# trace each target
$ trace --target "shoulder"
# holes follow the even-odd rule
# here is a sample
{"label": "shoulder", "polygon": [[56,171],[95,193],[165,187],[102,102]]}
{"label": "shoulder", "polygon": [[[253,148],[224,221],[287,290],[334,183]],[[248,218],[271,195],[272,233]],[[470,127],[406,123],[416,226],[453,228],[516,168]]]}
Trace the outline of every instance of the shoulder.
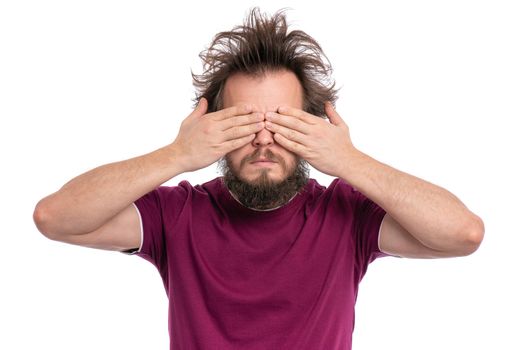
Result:
{"label": "shoulder", "polygon": [[154,190],[162,197],[181,196],[189,197],[198,194],[207,194],[220,191],[221,183],[220,178],[216,178],[203,184],[192,185],[188,180],[183,180],[178,183],[179,184],[174,186],[170,186],[164,185],[160,186]]}
{"label": "shoulder", "polygon": [[347,182],[339,178],[334,178],[327,187],[320,185],[314,180],[310,187],[311,191],[308,200],[309,206],[312,207],[318,208],[322,207],[331,212],[340,212],[347,216],[350,213],[355,213],[373,206],[373,204],[364,194]]}
{"label": "shoulder", "polygon": [[190,201],[195,197],[195,195],[202,191],[201,185],[194,186],[188,180],[184,180],[173,186],[167,185],[163,185],[156,188],[142,197],[145,198],[156,201],[161,207],[169,207],[175,205],[179,205],[185,202]]}
{"label": "shoulder", "polygon": [[351,186],[339,178],[334,178],[329,185],[325,186],[319,183],[314,179],[310,179],[308,183],[303,191],[303,195],[306,196],[306,201],[308,206],[312,211],[315,208],[323,208],[330,211],[337,210],[341,210],[345,212],[351,208],[354,197],[355,189]]}
{"label": "shoulder", "polygon": [[360,193],[352,186],[343,180],[339,178],[335,178],[327,187],[319,184],[316,180],[312,179],[310,180],[311,184],[310,183],[311,192],[318,195],[331,198],[334,197],[341,197],[347,200],[348,196],[354,196]]}

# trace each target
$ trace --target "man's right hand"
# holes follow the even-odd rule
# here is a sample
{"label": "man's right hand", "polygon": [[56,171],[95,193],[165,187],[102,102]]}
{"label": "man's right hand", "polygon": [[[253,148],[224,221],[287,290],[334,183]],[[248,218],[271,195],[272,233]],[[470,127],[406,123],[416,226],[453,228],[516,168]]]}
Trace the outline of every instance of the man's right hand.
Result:
{"label": "man's right hand", "polygon": [[38,229],[48,238],[69,243],[101,249],[122,250],[140,247],[141,229],[139,217],[132,203],[168,180],[184,172],[196,170],[208,166],[226,154],[252,141],[256,133],[263,129],[263,113],[252,113],[252,106],[236,106],[207,114],[207,101],[202,98],[196,109],[183,121],[177,138],[169,145],[144,155],[121,161],[99,166],[72,179],[59,190],[37,202],[33,216]]}
{"label": "man's right hand", "polygon": [[177,137],[171,145],[175,153],[177,160],[184,172],[197,170],[212,164],[228,153],[245,145],[252,141],[257,133],[264,128],[264,113],[252,113],[252,106],[244,105],[230,107],[212,113],[206,114],[208,103],[205,98],[201,98],[196,108],[182,123]]}

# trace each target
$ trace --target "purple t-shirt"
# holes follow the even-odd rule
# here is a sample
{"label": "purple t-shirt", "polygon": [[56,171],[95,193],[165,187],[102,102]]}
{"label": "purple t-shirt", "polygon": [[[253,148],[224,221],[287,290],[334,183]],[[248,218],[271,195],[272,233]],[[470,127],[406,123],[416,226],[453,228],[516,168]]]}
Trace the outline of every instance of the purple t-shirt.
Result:
{"label": "purple t-shirt", "polygon": [[169,301],[169,321],[170,349],[288,349],[351,349],[355,305],[359,283],[366,271],[368,264],[378,257],[387,256],[378,249],[378,234],[385,211],[341,179],[335,179],[327,188],[310,179],[302,192],[282,207],[268,211],[257,211],[244,207],[233,198],[219,177],[209,182],[194,187],[184,180],[177,186],[162,186],[139,198],[135,203],[141,217],[142,230],[142,243],[136,254],[154,264],[160,272]]}

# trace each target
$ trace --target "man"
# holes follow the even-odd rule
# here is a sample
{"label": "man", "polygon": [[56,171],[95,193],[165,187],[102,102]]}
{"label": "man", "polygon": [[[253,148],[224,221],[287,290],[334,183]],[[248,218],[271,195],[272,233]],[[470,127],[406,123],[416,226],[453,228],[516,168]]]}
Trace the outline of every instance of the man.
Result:
{"label": "man", "polygon": [[[446,190],[381,163],[367,155],[352,144],[348,127],[333,106],[337,92],[329,82],[330,68],[319,45],[302,31],[289,32],[284,14],[280,12],[269,18],[254,9],[242,27],[218,34],[208,50],[200,55],[204,61],[204,74],[194,75],[198,104],[193,112],[183,121],[176,139],[168,145],[143,156],[101,166],[75,178],[36,205],[34,216],[37,227],[48,238],[74,244],[135,254],[152,262],[161,274],[169,301],[170,349],[350,349],[354,322],[354,309],[359,283],[373,259],[384,256],[423,258],[465,256],[475,251],[483,240],[483,221]],[[208,166],[218,160],[224,176],[195,187],[183,180],[178,186],[160,186],[166,181],[180,174]],[[320,171],[336,178],[327,189],[308,177],[307,163]]]}

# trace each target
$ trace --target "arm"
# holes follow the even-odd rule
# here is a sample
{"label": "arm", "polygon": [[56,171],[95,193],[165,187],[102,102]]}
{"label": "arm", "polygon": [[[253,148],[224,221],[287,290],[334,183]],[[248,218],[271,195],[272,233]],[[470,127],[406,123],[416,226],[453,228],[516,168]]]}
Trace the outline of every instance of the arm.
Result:
{"label": "arm", "polygon": [[33,216],[38,229],[49,238],[75,244],[104,249],[120,250],[138,247],[140,230],[138,214],[132,205],[134,201],[173,177],[184,172],[199,169],[211,164],[227,153],[251,141],[256,133],[264,126],[259,124],[263,116],[251,112],[251,106],[238,106],[207,114],[207,101],[203,98],[196,109],[183,121],[177,138],[169,145],[147,154],[127,160],[100,166],[73,179],[56,192],[40,200],[36,206]]}
{"label": "arm", "polygon": [[46,235],[55,237],[88,233],[97,229],[128,206],[134,201],[183,171],[177,161],[176,149],[171,144],[148,154],[127,160],[100,166],[76,177],[67,183],[58,191],[40,200],[36,206],[34,214],[35,222],[40,231]]}
{"label": "arm", "polygon": [[278,113],[266,113],[266,128],[275,133],[275,140],[285,148],[301,156],[319,171],[343,179],[380,206],[387,212],[381,228],[379,245],[381,250],[392,255],[422,258],[445,257],[467,255],[475,251],[483,240],[484,228],[482,220],[466,208],[462,202],[447,190],[381,163],[361,152],[354,147],[349,136],[349,129],[330,103],[326,103],[326,113],[331,123],[297,109],[279,106]]}
{"label": "arm", "polygon": [[341,173],[341,178],[355,187],[366,196],[383,208],[387,212],[381,228],[379,245],[381,250],[389,254],[407,257],[424,258],[461,256],[473,253],[479,246],[483,238],[484,228],[482,220],[470,211],[455,195],[444,189],[421,179],[388,166],[355,149],[347,154],[346,166]]}

